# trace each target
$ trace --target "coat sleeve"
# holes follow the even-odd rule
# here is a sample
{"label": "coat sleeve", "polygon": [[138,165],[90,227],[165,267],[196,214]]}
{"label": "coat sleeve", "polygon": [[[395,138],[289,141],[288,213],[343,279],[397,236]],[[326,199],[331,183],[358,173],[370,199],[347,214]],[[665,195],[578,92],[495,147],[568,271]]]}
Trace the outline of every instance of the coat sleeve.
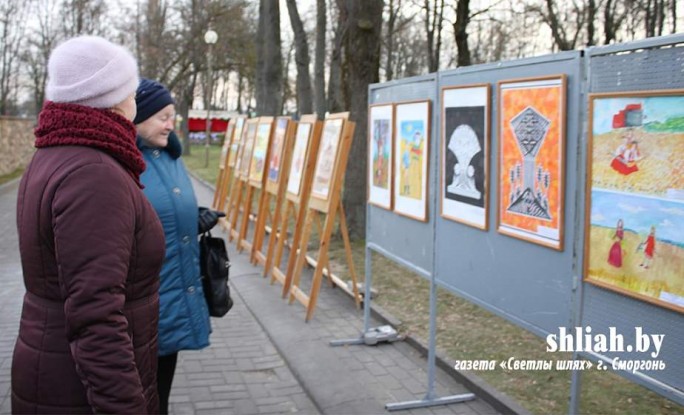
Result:
{"label": "coat sleeve", "polygon": [[146,405],[142,384],[135,362],[132,341],[128,333],[128,322],[123,312],[125,301],[126,283],[135,235],[135,207],[125,177],[112,166],[104,164],[90,164],[77,169],[64,179],[55,193],[52,204],[54,240],[61,294],[65,302],[66,332],[77,371],[86,390],[88,400],[95,413],[146,413]]}

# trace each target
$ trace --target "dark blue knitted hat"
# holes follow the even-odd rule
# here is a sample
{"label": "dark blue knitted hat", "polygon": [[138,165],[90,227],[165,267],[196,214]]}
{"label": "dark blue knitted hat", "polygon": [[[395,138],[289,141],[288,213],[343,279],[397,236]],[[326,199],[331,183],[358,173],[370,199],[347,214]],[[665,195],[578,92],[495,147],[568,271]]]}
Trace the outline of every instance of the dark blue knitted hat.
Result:
{"label": "dark blue knitted hat", "polygon": [[133,122],[135,125],[143,122],[170,104],[176,104],[167,88],[161,84],[155,81],[142,78],[137,89],[135,98],[137,107],[137,114]]}

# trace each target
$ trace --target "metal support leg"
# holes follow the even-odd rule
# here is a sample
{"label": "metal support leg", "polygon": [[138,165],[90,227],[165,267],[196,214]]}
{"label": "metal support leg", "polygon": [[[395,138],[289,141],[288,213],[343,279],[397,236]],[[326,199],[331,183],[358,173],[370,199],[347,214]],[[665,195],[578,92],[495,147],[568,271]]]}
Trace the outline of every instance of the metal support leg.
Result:
{"label": "metal support leg", "polygon": [[438,398],[435,393],[434,388],[436,369],[436,324],[437,302],[436,284],[434,280],[434,276],[431,276],[430,293],[430,315],[429,322],[430,326],[429,333],[428,364],[428,388],[425,396],[422,400],[410,401],[399,403],[386,404],[385,408],[390,411],[420,408],[464,402],[475,399],[474,393],[469,393]]}
{"label": "metal support leg", "polygon": [[364,287],[365,287],[363,304],[364,308],[364,328],[360,338],[336,340],[330,341],[330,346],[359,345],[365,344],[364,334],[369,331],[370,319],[371,288],[371,282],[372,278],[371,273],[371,250],[369,246],[366,246],[365,251],[365,278]]}

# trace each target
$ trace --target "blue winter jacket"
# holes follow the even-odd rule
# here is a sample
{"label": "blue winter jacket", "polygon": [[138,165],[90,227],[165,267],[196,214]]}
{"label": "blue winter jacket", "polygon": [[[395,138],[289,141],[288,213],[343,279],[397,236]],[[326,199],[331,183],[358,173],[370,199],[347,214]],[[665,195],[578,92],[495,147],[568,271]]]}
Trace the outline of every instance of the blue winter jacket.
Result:
{"label": "blue winter jacket", "polygon": [[137,142],[147,165],[145,172],[141,176],[141,181],[144,186],[144,193],[150,201],[157,213],[164,229],[166,244],[166,255],[161,269],[160,284],[159,355],[163,356],[175,353],[181,350],[200,349],[209,345],[210,324],[208,311],[200,277],[198,234],[198,206],[192,186],[181,157],[181,143],[173,132],[169,137],[169,144],[163,149],[147,147],[138,136]]}

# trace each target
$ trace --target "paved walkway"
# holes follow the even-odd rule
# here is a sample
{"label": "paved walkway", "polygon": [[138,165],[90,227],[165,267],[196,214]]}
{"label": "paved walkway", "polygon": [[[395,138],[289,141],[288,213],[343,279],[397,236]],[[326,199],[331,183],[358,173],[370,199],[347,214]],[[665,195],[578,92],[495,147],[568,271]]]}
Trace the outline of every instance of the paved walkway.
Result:
{"label": "paved walkway", "polygon": [[[336,414],[382,414],[386,403],[422,399],[426,391],[426,361],[408,344],[401,342],[376,347],[352,346],[332,348],[327,344],[330,340],[357,337],[363,325],[362,311],[356,310],[350,298],[324,284],[313,319],[308,323],[304,322],[304,309],[298,302],[290,305],[279,297],[280,285],[271,285],[259,276],[260,269],[249,264],[246,254],[238,254],[231,245],[231,281],[235,306],[225,318],[212,319],[213,329],[210,348],[195,352],[182,352],[171,396],[171,412],[175,414],[269,414],[273,413]],[[16,183],[0,187],[0,321],[0,414],[10,414],[10,378],[11,356],[16,336],[23,292],[15,226]],[[495,410],[480,399],[463,403],[405,411],[398,414],[494,414]],[[437,370],[436,396],[459,394],[467,391],[443,371]],[[212,191],[199,183],[194,182],[200,205],[211,205]]]}

